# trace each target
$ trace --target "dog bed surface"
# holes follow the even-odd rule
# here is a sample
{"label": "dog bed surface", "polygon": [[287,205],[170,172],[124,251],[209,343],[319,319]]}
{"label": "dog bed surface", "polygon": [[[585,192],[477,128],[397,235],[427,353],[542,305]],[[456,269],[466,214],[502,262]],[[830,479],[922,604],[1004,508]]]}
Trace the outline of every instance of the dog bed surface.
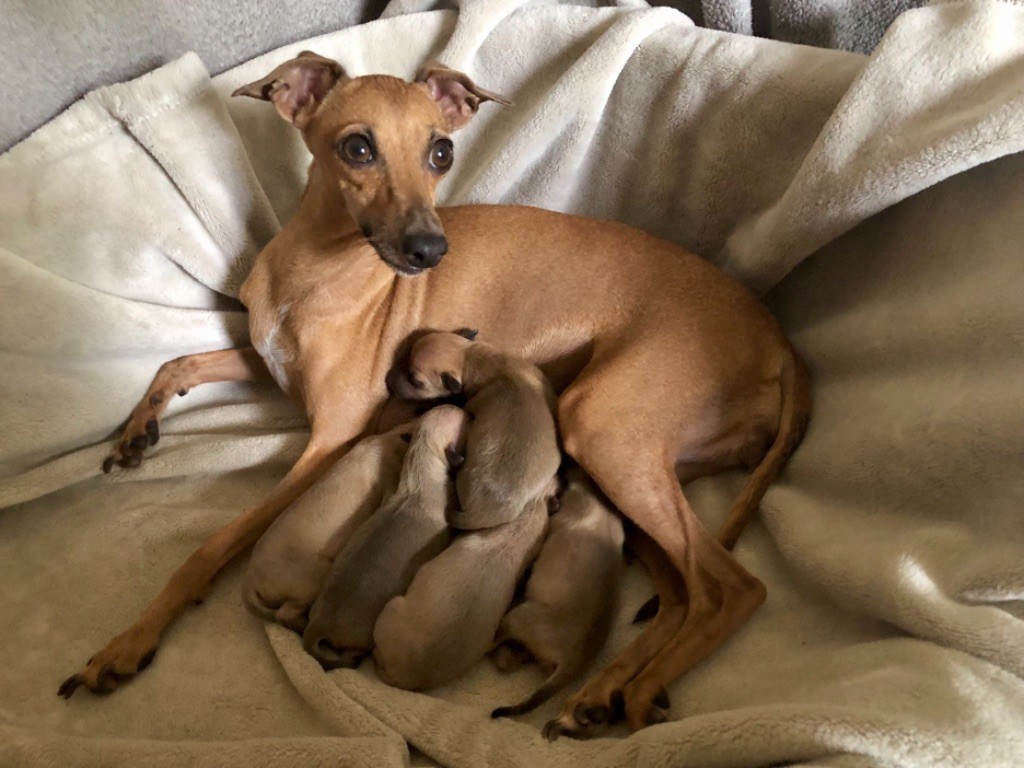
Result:
{"label": "dog bed surface", "polygon": [[[213,78],[191,54],[136,80],[96,91],[0,158],[0,565],[4,598],[0,605],[0,765],[404,765],[411,761],[469,768],[567,766],[1018,766],[1024,764],[1024,426],[1021,367],[1024,356],[1024,8],[997,2],[942,3],[901,15],[869,58],[698,29],[676,11],[629,5],[601,8],[508,0],[437,11],[397,2],[378,21],[280,49]],[[110,697],[56,698],[57,685],[142,610],[171,573],[206,536],[267,493],[298,455],[309,433],[303,415],[271,386],[207,385],[175,400],[141,468],[99,473],[113,434],[166,359],[246,343],[246,318],[236,294],[259,250],[296,208],[309,158],[300,138],[269,105],[228,95],[306,47],[338,59],[351,75],[385,72],[408,77],[434,57],[516,102],[511,108],[487,105],[456,138],[456,167],[440,188],[441,202],[523,203],[630,223],[690,247],[765,294],[813,372],[816,400],[808,436],[736,548],[737,557],[769,587],[766,605],[721,650],[670,688],[672,721],[629,736],[619,727],[593,742],[545,742],[538,731],[562,697],[520,721],[490,721],[491,708],[521,699],[543,679],[534,667],[503,677],[484,661],[461,680],[428,696],[390,689],[367,669],[323,673],[292,634],[249,615],[239,593],[244,559],[226,571],[207,600],[171,626],[150,669]],[[744,477],[731,474],[691,484],[687,492],[706,525],[717,527]],[[637,632],[628,619],[651,592],[642,566],[631,565],[605,661]]]}

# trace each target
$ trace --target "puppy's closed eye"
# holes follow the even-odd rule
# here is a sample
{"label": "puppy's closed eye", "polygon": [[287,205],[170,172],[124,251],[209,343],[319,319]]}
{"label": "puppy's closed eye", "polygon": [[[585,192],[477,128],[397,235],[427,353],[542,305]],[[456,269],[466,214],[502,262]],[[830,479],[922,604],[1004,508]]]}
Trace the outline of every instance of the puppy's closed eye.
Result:
{"label": "puppy's closed eye", "polygon": [[408,383],[416,389],[421,390],[426,387],[426,383],[421,380],[417,377],[415,373],[410,371],[407,377]]}

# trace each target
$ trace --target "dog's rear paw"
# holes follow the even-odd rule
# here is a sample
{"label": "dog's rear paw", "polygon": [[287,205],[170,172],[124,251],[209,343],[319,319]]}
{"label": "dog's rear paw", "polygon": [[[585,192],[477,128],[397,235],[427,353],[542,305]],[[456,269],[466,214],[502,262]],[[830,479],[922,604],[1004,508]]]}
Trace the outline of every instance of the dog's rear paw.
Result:
{"label": "dog's rear paw", "polygon": [[57,694],[65,699],[69,699],[79,687],[83,686],[95,693],[110,693],[117,689],[122,683],[150,665],[155,657],[157,646],[156,642],[145,641],[136,633],[124,633],[113,640],[102,650],[89,660],[82,671],[69,677],[60,685]]}

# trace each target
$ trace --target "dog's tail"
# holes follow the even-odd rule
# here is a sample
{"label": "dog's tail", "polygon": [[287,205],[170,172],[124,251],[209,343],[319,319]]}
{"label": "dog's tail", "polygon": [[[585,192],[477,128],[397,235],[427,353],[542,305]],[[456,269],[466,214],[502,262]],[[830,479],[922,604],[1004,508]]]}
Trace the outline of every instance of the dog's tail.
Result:
{"label": "dog's tail", "polygon": [[755,512],[770,483],[774,481],[786,462],[802,440],[810,417],[811,405],[810,378],[806,368],[791,346],[783,362],[780,376],[781,408],[779,428],[775,440],[751,474],[744,488],[734,503],[727,519],[720,530],[717,538],[724,547],[731,549]]}
{"label": "dog's tail", "polygon": [[511,706],[497,708],[490,713],[492,718],[497,718],[521,715],[531,711],[547,701],[559,690],[571,681],[576,675],[576,670],[571,668],[566,664],[559,664],[547,679],[534,693],[521,703]]}

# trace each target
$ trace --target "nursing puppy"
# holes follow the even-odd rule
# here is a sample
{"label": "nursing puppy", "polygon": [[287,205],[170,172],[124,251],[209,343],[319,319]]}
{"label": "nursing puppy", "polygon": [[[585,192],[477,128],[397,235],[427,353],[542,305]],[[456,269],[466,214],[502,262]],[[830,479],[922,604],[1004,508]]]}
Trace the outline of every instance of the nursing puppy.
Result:
{"label": "nursing puppy", "polygon": [[458,535],[450,547],[419,569],[406,595],[393,598],[381,613],[374,630],[374,660],[379,678],[392,685],[409,690],[429,689],[457,678],[484,657],[493,644],[495,633],[512,600],[519,579],[540,548],[548,520],[547,502],[543,499],[534,499],[520,515],[507,524]]}
{"label": "nursing puppy", "polygon": [[517,705],[495,709],[491,714],[494,718],[526,713],[544,702],[589,666],[605,643],[614,616],[624,564],[623,555],[624,530],[622,520],[580,469],[574,468],[568,472],[568,484],[561,498],[560,508],[551,518],[549,532],[527,583],[525,600],[510,611],[501,622],[493,660],[501,669],[509,669],[518,664],[523,649],[539,663],[549,677],[529,698]]}
{"label": "nursing puppy", "polygon": [[247,569],[244,597],[251,610],[263,618],[276,621],[301,634],[308,623],[308,610],[313,603],[336,555],[359,527],[396,489],[409,442],[418,427],[418,421],[412,421],[381,435],[370,436],[361,441],[282,514],[256,544]]}
{"label": "nursing puppy", "polygon": [[357,665],[372,648],[374,625],[380,612],[392,598],[405,592],[420,566],[441,552],[449,543],[451,534],[445,519],[447,510],[455,502],[453,484],[450,478],[451,465],[461,462],[466,416],[461,409],[446,404],[424,414],[406,454],[397,490],[383,506],[363,523],[337,556],[310,611],[310,620],[303,637],[305,647],[326,669]]}
{"label": "nursing puppy", "polygon": [[452,527],[469,531],[509,523],[537,499],[549,499],[558,491],[556,474],[561,460],[554,417],[556,398],[550,383],[541,371],[525,359],[505,354],[485,342],[475,341],[476,331],[454,333],[434,332],[417,339],[411,350],[406,367],[398,365],[387,374],[387,386],[394,395],[413,400],[430,400],[462,393],[468,398],[465,409],[472,419],[467,432],[466,461],[455,479],[460,506],[448,520]]}

